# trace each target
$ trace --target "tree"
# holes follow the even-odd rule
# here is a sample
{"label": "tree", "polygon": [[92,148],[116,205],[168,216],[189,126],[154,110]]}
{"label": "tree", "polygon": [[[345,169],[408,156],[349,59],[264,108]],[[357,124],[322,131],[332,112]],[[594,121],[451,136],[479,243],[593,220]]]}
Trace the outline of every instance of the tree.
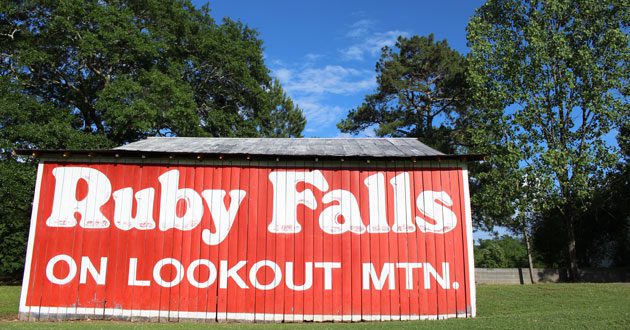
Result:
{"label": "tree", "polygon": [[[116,145],[154,135],[211,136],[264,136],[278,127],[292,126],[293,130],[279,130],[286,136],[299,136],[304,126],[303,112],[284,95],[280,86],[273,83],[263,59],[262,42],[255,31],[238,22],[227,19],[219,26],[210,16],[208,7],[198,10],[187,0],[154,1],[78,1],[74,0],[42,1],[6,2],[0,5],[0,53],[0,76],[8,76],[20,84],[22,92],[55,105],[60,111],[69,112],[75,128],[89,133],[105,136]],[[294,120],[289,123],[281,120]]]}
{"label": "tree", "polygon": [[284,109],[293,109],[298,107],[294,104],[291,98],[286,95],[281,86],[279,80],[274,79],[273,84],[270,91],[272,95],[271,104],[270,120],[266,121],[261,127],[261,132],[264,136],[273,137],[283,137],[290,136],[301,137],[301,133],[305,127],[306,121],[301,111],[287,111]]}
{"label": "tree", "polygon": [[[414,36],[410,38],[399,37],[394,48],[384,47],[380,59],[376,65],[378,87],[376,92],[365,96],[364,102],[358,107],[350,111],[347,117],[337,125],[341,131],[355,134],[375,125],[377,136],[416,137],[433,147],[446,152],[451,152],[454,147],[451,122],[466,105],[464,78],[464,58],[456,51],[450,48],[446,40],[436,42],[432,33],[428,37]],[[440,126],[434,126],[439,120]]]}
{"label": "tree", "polygon": [[474,257],[475,255],[475,267],[492,268],[519,268],[527,266],[527,254],[521,242],[514,238],[506,235],[492,239],[484,239],[480,240],[479,244],[475,246]]}
{"label": "tree", "polygon": [[[514,195],[520,196],[520,206],[527,212],[542,212],[555,209],[563,221],[566,235],[565,252],[570,278],[578,280],[579,274],[574,225],[579,215],[587,206],[595,188],[594,180],[611,170],[618,159],[617,150],[606,142],[606,136],[624,118],[628,118],[627,89],[629,49],[629,38],[626,34],[630,11],[623,1],[565,0],[530,1],[526,0],[491,0],[478,9],[467,26],[469,46],[471,50],[467,75],[475,107],[467,114],[468,137],[475,151],[489,154],[484,180],[495,193],[487,195],[499,209],[519,210],[514,205]],[[524,185],[524,177],[535,184]]]}
{"label": "tree", "polygon": [[98,1],[54,0],[0,2],[0,261],[0,275],[16,276],[21,271],[28,229],[36,166],[35,160],[14,157],[10,151],[15,148],[73,149],[108,148],[149,136],[243,136],[300,137],[305,125],[302,110],[287,97],[279,83],[272,80],[263,59],[262,42],[255,31],[238,22],[227,19],[221,24],[214,23],[207,6],[198,10],[187,0]]}
{"label": "tree", "polygon": [[[619,131],[618,139],[625,161],[618,164],[615,169],[602,178],[596,180],[596,188],[590,202],[584,211],[579,216],[576,222],[576,239],[580,244],[575,248],[580,264],[590,267],[625,267],[630,266],[630,165],[627,161],[630,156],[630,151],[627,147],[628,129],[630,125],[626,123]],[[557,223],[558,212],[553,209],[548,212],[542,213],[536,218],[533,235],[535,245],[545,263],[552,264],[558,264],[563,259],[558,255],[559,245],[565,240],[557,238],[566,236],[561,223]]]}
{"label": "tree", "polygon": [[71,148],[78,149],[111,147],[111,142],[103,136],[84,132],[73,127],[72,114],[56,107],[52,104],[43,103],[28,95],[21,93],[21,88],[8,77],[0,77],[0,280],[17,279],[21,274],[24,261],[36,170],[36,161],[31,159],[17,159],[11,155],[12,148],[27,148],[35,146],[47,149]]}
{"label": "tree", "polygon": [[14,161],[4,161],[0,163],[0,197],[3,201],[0,206],[0,280],[15,279],[19,277],[23,268],[24,258],[26,254],[27,236],[29,224],[30,208],[33,196],[32,191],[35,178],[35,171],[30,167],[21,165]]}
{"label": "tree", "polygon": [[475,259],[475,267],[486,268],[506,268],[507,260],[504,252],[501,248],[497,243],[490,240],[482,241],[480,245],[475,247],[474,255]]}

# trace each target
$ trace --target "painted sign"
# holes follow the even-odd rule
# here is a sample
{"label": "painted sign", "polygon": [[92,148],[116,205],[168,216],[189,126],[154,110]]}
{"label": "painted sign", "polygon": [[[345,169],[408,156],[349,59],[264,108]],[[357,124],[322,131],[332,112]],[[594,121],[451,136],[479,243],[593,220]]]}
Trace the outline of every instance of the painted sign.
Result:
{"label": "painted sign", "polygon": [[295,321],[419,319],[474,316],[475,310],[471,231],[466,169],[459,166],[385,166],[369,168],[334,168],[259,166],[222,166],[47,163],[39,168],[20,310],[21,318],[121,318]]}

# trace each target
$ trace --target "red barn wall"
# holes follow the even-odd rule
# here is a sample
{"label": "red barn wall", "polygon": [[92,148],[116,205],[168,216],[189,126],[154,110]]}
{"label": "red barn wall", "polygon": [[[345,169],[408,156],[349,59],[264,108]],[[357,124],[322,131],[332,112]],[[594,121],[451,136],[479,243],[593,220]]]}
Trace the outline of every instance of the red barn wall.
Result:
{"label": "red barn wall", "polygon": [[165,161],[161,163],[75,162],[49,160],[40,162],[20,307],[21,319],[71,319],[75,318],[248,320],[261,321],[347,321],[471,317],[475,315],[475,295],[467,169],[463,162],[356,161],[318,162],[291,161],[281,162],[222,162]]}

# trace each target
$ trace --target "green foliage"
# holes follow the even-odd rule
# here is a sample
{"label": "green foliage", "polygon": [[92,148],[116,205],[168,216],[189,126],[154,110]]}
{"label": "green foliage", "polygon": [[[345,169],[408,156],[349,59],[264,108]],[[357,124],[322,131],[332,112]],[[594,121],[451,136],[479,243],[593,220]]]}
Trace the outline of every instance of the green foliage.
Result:
{"label": "green foliage", "polygon": [[499,238],[492,239],[480,240],[479,244],[474,247],[475,266],[483,268],[514,268],[527,267],[527,254],[524,243],[512,237],[506,235]]}
{"label": "green foliage", "polygon": [[261,127],[261,132],[264,136],[273,137],[284,137],[288,136],[301,137],[301,133],[305,126],[306,121],[301,111],[285,111],[285,109],[293,109],[297,107],[282,89],[279,80],[275,79],[274,80],[271,91],[273,97],[271,100],[271,105],[272,109],[270,115],[270,120],[265,122]]}
{"label": "green foliage", "polygon": [[31,204],[33,197],[32,191],[35,179],[35,171],[33,166],[25,165],[12,160],[0,162],[0,213],[0,277],[16,278],[20,276],[23,267],[29,224],[28,220],[30,215]]}
{"label": "green foliage", "polygon": [[[105,130],[106,134],[114,140],[121,141],[133,141],[144,134],[153,136],[161,134],[160,131],[167,131],[172,134],[183,136],[192,136],[202,134],[196,117],[192,91],[189,85],[180,83],[172,77],[155,70],[148,72],[143,72],[135,79],[128,77],[120,77],[103,88],[95,105],[95,109],[102,114],[105,122],[109,123]],[[161,123],[157,127],[155,123]]]}
{"label": "green foliage", "polygon": [[[598,185],[593,197],[586,210],[580,213],[575,222],[576,240],[580,243],[577,247],[577,255],[581,265],[589,267],[630,267],[630,166],[626,163],[606,176]],[[557,210],[551,210],[537,216],[534,221],[533,230],[534,246],[539,253],[542,261],[551,266],[564,266],[565,263],[562,252],[567,240],[565,224],[556,220],[561,216]]]}
{"label": "green foliage", "polygon": [[238,22],[227,20],[217,25],[209,14],[208,7],[198,11],[189,1],[86,1],[64,0],[60,1],[40,1],[8,2],[1,5],[0,26],[2,26],[0,74],[18,83],[22,93],[34,96],[38,102],[55,104],[53,109],[67,114],[75,129],[104,136],[115,145],[154,135],[217,136],[268,136],[274,125],[281,127],[291,126],[292,130],[280,129],[271,135],[299,136],[304,126],[303,112],[287,98],[278,84],[274,84],[263,61],[262,42],[255,31]]}
{"label": "green foliage", "polygon": [[111,142],[102,134],[90,134],[79,129],[81,123],[74,118],[71,112],[58,107],[53,103],[39,101],[34,97],[24,93],[18,84],[6,76],[0,76],[0,150],[4,151],[0,157],[0,161],[11,157],[10,148],[31,148],[54,149],[71,148],[75,149],[96,148],[104,148],[112,146]]}
{"label": "green foliage", "polygon": [[77,123],[69,112],[63,111],[52,104],[38,102],[34,97],[21,93],[18,86],[5,76],[0,78],[0,156],[0,277],[19,278],[23,267],[36,171],[36,165],[33,160],[13,158],[11,154],[11,147],[25,148],[36,147],[47,149],[72,148],[76,149],[95,148],[105,148],[111,146],[111,142],[103,135],[86,133],[76,128]]}
{"label": "green foliage", "polygon": [[[367,95],[360,106],[350,111],[347,117],[337,125],[342,132],[357,133],[375,125],[377,136],[416,137],[433,147],[446,152],[452,151],[454,146],[451,122],[466,106],[464,71],[464,58],[449,46],[446,40],[435,42],[433,34],[426,37],[414,36],[410,38],[399,37],[394,48],[384,47],[380,59],[376,65],[378,87],[376,93]],[[433,122],[441,121],[440,126],[435,127]]]}
{"label": "green foliage", "polygon": [[488,268],[507,268],[507,261],[504,252],[499,245],[495,242],[488,242],[485,246],[481,246],[475,247],[475,267]]}
{"label": "green foliage", "polygon": [[476,11],[467,27],[470,50],[467,77],[475,107],[464,118],[472,151],[488,154],[487,163],[481,165],[475,175],[479,187],[476,202],[491,213],[503,215],[502,220],[514,219],[517,228],[534,212],[558,211],[567,231],[567,254],[572,273],[577,273],[573,226],[576,216],[585,210],[596,187],[596,181],[611,169],[619,159],[617,151],[606,143],[605,137],[628,116],[627,87],[630,36],[626,33],[630,16],[630,9],[624,1],[568,0],[529,1],[525,0],[490,0]]}
{"label": "green foliage", "polygon": [[256,32],[240,23],[227,19],[221,24],[215,23],[206,7],[198,11],[189,1],[179,0],[108,1],[0,1],[0,276],[17,276],[21,271],[29,222],[35,172],[33,160],[13,157],[11,150],[15,148],[69,149],[91,149],[108,148],[149,136],[169,135],[188,136],[244,136],[299,137],[306,123],[302,110],[287,97],[279,83],[272,80],[263,60],[262,43]]}

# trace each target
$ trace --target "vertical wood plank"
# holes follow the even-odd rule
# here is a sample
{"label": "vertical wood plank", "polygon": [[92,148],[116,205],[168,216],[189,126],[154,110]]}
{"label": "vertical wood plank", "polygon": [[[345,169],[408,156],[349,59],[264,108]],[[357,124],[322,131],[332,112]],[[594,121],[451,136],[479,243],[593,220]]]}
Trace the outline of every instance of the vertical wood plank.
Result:
{"label": "vertical wood plank", "polygon": [[[263,162],[259,168],[259,173],[257,181],[258,196],[259,210],[256,212],[257,216],[257,220],[256,237],[257,241],[256,248],[256,260],[262,260],[266,258],[267,254],[267,246],[268,240],[267,235],[268,231],[267,227],[269,224],[272,217],[272,209],[271,202],[272,194],[271,185],[269,181],[269,175],[270,171],[267,162]],[[265,314],[267,310],[268,293],[260,290],[255,290],[255,321],[265,321]]]}
{"label": "vertical wood plank", "polygon": [[[348,293],[351,298],[351,304],[348,312],[350,315],[350,321],[360,321],[362,313],[361,276],[361,259],[362,255],[361,238],[367,235],[367,230],[361,234],[349,233],[348,243],[345,248],[348,248],[350,263],[344,267],[349,267],[350,273],[348,277],[349,287]],[[351,210],[351,216],[359,216],[363,221],[363,225],[366,226],[365,221],[369,213],[362,212],[361,204],[364,193],[360,183],[360,176],[361,172],[357,169],[347,169],[348,183],[347,188],[351,191],[355,191],[358,204],[359,204],[359,214],[354,214]]]}

